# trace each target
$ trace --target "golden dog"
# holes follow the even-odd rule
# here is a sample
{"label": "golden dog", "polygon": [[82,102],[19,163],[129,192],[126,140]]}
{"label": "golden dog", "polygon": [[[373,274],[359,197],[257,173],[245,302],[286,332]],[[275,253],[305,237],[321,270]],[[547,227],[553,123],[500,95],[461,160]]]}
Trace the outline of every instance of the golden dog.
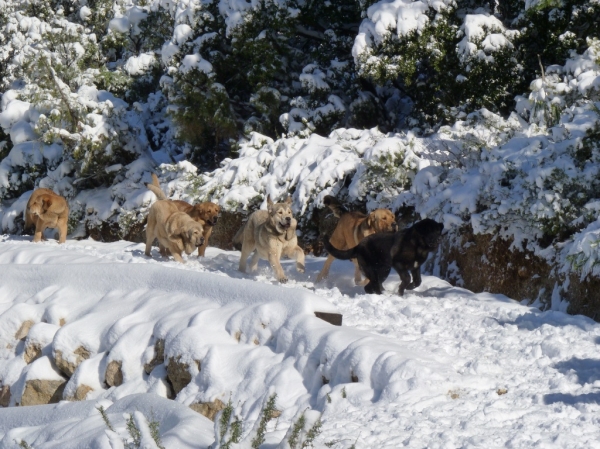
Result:
{"label": "golden dog", "polygon": [[[372,234],[388,231],[397,231],[397,226],[394,214],[387,209],[377,209],[373,211],[368,215],[358,212],[348,212],[336,198],[328,195],[324,199],[324,204],[331,209],[335,216],[340,218],[329,240],[334,247],[344,251],[358,245],[362,239]],[[324,279],[328,276],[331,265],[336,257],[328,253],[328,256],[323,267],[316,280],[318,282]],[[362,276],[356,259],[351,259],[355,266],[354,280],[357,285],[363,285]]]}
{"label": "golden dog", "polygon": [[242,239],[242,247],[239,268],[240,272],[246,272],[247,258],[254,251],[250,264],[250,270],[255,271],[257,267],[259,258],[268,260],[279,282],[284,283],[288,280],[284,273],[280,260],[283,255],[296,260],[296,267],[299,272],[304,272],[304,264],[305,258],[303,250],[298,246],[296,232],[297,221],[293,218],[290,206],[291,198],[282,203],[274,203],[268,196],[267,201],[268,209],[255,211],[250,216],[247,222],[238,232],[234,238],[234,242]]}
{"label": "golden dog", "polygon": [[[181,200],[171,200],[180,211],[187,214],[196,221],[201,222],[204,230],[204,244],[198,248],[198,256],[204,256],[213,228],[217,223],[220,213],[220,206],[211,202],[204,202],[193,205]],[[156,195],[159,200],[167,200],[168,198],[162,190],[158,179],[156,175],[152,173],[152,183],[146,186]]]}
{"label": "golden dog", "polygon": [[158,239],[161,255],[168,256],[168,250],[177,262],[185,263],[182,257],[184,251],[189,255],[198,247],[204,244],[203,229],[202,224],[194,220],[183,212],[180,212],[172,201],[166,200],[158,200],[151,207],[149,212],[146,230],[146,245],[145,254],[150,257],[152,244],[155,238]]}
{"label": "golden dog", "polygon": [[33,242],[38,242],[45,239],[42,234],[46,228],[51,228],[58,229],[59,233],[59,238],[58,243],[64,243],[66,240],[69,209],[66,199],[49,189],[43,188],[39,188],[33,192],[28,201],[25,211],[25,230],[35,225],[35,230]]}

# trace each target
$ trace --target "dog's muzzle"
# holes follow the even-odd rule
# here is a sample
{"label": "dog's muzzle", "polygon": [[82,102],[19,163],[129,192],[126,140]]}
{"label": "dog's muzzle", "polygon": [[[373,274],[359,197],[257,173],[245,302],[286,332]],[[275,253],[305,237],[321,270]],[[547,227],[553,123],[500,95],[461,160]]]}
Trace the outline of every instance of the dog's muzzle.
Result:
{"label": "dog's muzzle", "polygon": [[203,246],[205,242],[205,240],[203,236],[200,240],[199,244],[195,245],[198,247]]}

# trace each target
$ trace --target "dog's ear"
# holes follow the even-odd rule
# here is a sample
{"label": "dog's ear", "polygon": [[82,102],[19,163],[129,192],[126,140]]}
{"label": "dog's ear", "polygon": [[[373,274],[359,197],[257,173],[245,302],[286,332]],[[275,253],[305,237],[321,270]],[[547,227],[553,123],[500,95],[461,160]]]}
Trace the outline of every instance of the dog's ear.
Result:
{"label": "dog's ear", "polygon": [[271,214],[272,210],[274,204],[269,194],[267,197],[267,209]]}
{"label": "dog's ear", "polygon": [[185,228],[182,226],[181,226],[177,228],[170,233],[169,237],[173,239],[182,239],[183,237],[186,233]]}
{"label": "dog's ear", "polygon": [[48,198],[46,198],[42,200],[42,211],[45,212],[50,208],[53,203],[52,204],[52,199]]}
{"label": "dog's ear", "polygon": [[290,204],[292,203],[292,199],[291,196],[288,196],[286,200],[285,199],[285,203],[289,205]]}
{"label": "dog's ear", "polygon": [[367,224],[368,228],[373,228],[376,220],[373,212],[371,212],[367,217]]}

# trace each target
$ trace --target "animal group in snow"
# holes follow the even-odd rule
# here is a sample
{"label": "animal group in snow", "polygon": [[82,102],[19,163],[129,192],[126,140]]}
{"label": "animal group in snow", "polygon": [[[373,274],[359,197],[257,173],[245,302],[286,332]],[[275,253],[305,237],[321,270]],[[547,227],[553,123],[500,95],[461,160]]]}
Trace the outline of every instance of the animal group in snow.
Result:
{"label": "animal group in snow", "polygon": [[[406,290],[412,290],[421,284],[421,267],[430,253],[437,249],[442,238],[443,225],[429,218],[423,219],[404,229],[398,229],[395,215],[389,209],[376,209],[368,214],[347,210],[337,198],[327,195],[322,202],[332,211],[338,222],[331,236],[322,240],[328,255],[316,282],[326,279],[334,259],[351,260],[354,264],[354,282],[364,287],[366,293],[382,294],[384,282],[393,268],[400,275],[399,296],[403,295]],[[151,247],[157,239],[160,255],[165,258],[171,256],[180,263],[184,263],[183,253],[190,255],[196,251],[199,257],[204,256],[212,232],[220,217],[220,206],[212,202],[203,202],[193,205],[183,201],[169,199],[162,189],[156,175],[152,173],[152,182],[146,185],[158,198],[151,206],[147,218],[145,255],[152,258]],[[260,258],[267,260],[279,282],[284,283],[288,281],[280,261],[283,256],[295,259],[297,272],[305,272],[305,253],[299,245],[296,231],[297,221],[293,216],[290,197],[280,202],[273,202],[269,195],[267,199],[267,209],[254,211],[233,237],[233,244],[241,248],[239,270],[243,272],[256,270]],[[24,211],[25,229],[34,228],[33,242],[45,240],[43,233],[46,228],[58,229],[59,243],[64,243],[66,239],[69,208],[65,198],[48,189],[38,188],[32,194]]]}

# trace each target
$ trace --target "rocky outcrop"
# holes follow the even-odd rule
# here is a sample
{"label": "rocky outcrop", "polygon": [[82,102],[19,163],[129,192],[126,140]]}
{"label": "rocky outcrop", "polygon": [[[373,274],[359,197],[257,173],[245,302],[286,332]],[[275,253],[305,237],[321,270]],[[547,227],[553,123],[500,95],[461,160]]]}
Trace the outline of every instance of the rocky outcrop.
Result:
{"label": "rocky outcrop", "polygon": [[118,386],[122,385],[123,381],[122,365],[122,361],[112,360],[108,365],[105,374],[105,381],[107,385],[111,387],[114,386]]}
{"label": "rocky outcrop", "polygon": [[24,358],[25,361],[28,365],[42,356],[42,349],[40,345],[32,342],[28,342],[25,347]]}
{"label": "rocky outcrop", "polygon": [[10,403],[11,394],[10,387],[9,385],[4,385],[0,387],[0,406],[4,407],[8,407]]}
{"label": "rocky outcrop", "polygon": [[78,386],[73,396],[69,396],[65,398],[66,400],[73,401],[81,401],[86,400],[87,396],[89,392],[94,391],[94,389],[84,384]]}
{"label": "rocky outcrop", "polygon": [[32,320],[28,320],[24,322],[23,322],[18,331],[16,332],[15,337],[16,340],[24,340],[27,336],[31,327],[35,324]]}
{"label": "rocky outcrop", "polygon": [[90,358],[91,353],[87,349],[83,347],[78,347],[74,352],[75,357],[75,361],[69,361],[63,354],[61,350],[56,350],[54,354],[54,361],[59,370],[67,376],[71,377],[81,362]]}
{"label": "rocky outcrop", "polygon": [[191,409],[197,412],[211,420],[214,421],[215,417],[217,413],[225,408],[225,404],[219,399],[215,399],[214,401],[210,402],[198,403],[194,403],[189,406]]}
{"label": "rocky outcrop", "polygon": [[26,381],[25,386],[20,405],[24,406],[33,405],[41,405],[54,403],[58,403],[62,398],[64,389],[66,385],[67,380],[47,380],[35,379]]}
{"label": "rocky outcrop", "polygon": [[[181,362],[180,356],[175,358],[170,358],[167,367],[167,377],[172,386],[175,396],[192,381],[192,375],[189,370],[190,366],[186,363]],[[200,361],[195,361],[199,371],[201,368]]]}
{"label": "rocky outcrop", "polygon": [[154,349],[154,353],[153,357],[149,362],[144,365],[144,369],[146,374],[150,374],[155,367],[163,363],[164,363],[164,357],[165,341],[162,339],[158,339],[155,343]]}

